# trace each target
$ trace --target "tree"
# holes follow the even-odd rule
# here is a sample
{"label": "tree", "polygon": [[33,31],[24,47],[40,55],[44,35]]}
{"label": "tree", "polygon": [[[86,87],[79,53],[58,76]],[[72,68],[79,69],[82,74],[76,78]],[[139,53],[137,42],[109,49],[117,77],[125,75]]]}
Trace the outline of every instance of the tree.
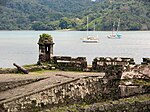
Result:
{"label": "tree", "polygon": [[130,23],[129,26],[129,30],[140,30],[141,28],[141,24],[136,22],[132,23]]}

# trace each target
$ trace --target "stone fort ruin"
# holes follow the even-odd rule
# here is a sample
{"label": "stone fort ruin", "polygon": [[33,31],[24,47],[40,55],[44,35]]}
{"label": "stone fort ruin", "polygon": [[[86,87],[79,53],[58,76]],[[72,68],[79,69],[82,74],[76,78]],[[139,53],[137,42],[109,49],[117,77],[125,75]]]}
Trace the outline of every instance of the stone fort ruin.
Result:
{"label": "stone fort ruin", "polygon": [[[39,46],[39,58],[37,68],[51,69],[54,67],[63,71],[48,72],[46,76],[45,75],[38,75],[36,76],[29,73],[28,75],[20,75],[18,78],[18,74],[0,74],[2,79],[0,82],[0,112],[42,112],[46,111],[51,112],[51,109],[60,107],[67,106],[67,110],[63,112],[150,112],[150,82],[149,84],[150,77],[137,77],[131,78],[126,76],[136,76],[141,75],[143,76],[150,73],[148,70],[150,67],[149,62],[150,64],[149,58],[143,58],[143,62],[142,65],[137,66],[132,58],[123,58],[115,57],[117,58],[105,57],[98,57],[94,59],[93,58],[92,67],[87,67],[87,62],[85,57],[80,57],[74,58],[67,56],[53,56],[53,47],[54,43],[52,37],[46,34],[41,34],[38,44]],[[87,71],[89,72],[64,72],[66,71]],[[75,107],[76,104],[86,105],[86,107],[78,106]],[[136,67],[132,70],[130,67],[131,65]],[[72,106],[77,109],[76,111],[72,110]],[[31,69],[35,69],[33,66]],[[4,76],[8,75],[8,77]]]}
{"label": "stone fort ruin", "polygon": [[[133,58],[115,57],[114,58],[108,57],[96,57],[92,62],[92,67],[89,68],[87,64],[86,57],[81,57],[73,58],[69,56],[53,56],[53,46],[54,44],[52,36],[47,34],[41,34],[39,40],[38,44],[39,46],[39,58],[38,62],[40,63],[44,63],[47,62],[54,65],[57,69],[66,70],[89,71],[104,72],[106,67],[110,65],[121,65],[127,70],[131,69],[130,68],[130,65],[135,65],[134,59]],[[143,58],[143,60],[142,64],[146,64],[150,63],[149,58]]]}

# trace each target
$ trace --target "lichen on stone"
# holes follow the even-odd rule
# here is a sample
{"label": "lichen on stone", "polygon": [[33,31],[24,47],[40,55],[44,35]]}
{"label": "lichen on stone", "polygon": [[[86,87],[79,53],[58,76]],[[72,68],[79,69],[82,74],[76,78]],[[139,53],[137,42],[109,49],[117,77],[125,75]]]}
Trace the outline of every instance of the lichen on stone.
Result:
{"label": "lichen on stone", "polygon": [[38,44],[42,44],[41,45],[53,43],[53,39],[51,35],[43,33],[44,34],[40,35],[40,37],[38,43]]}

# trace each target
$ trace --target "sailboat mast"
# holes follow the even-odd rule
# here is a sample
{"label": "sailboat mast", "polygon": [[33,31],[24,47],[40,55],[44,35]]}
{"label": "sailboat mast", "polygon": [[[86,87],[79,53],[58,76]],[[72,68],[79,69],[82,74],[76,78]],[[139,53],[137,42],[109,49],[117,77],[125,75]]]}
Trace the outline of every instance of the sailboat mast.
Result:
{"label": "sailboat mast", "polygon": [[89,19],[87,15],[87,38],[89,34],[89,26],[88,28]]}
{"label": "sailboat mast", "polygon": [[94,23],[94,38],[95,36],[95,21]]}
{"label": "sailboat mast", "polygon": [[87,38],[88,36],[88,15],[87,17]]}
{"label": "sailboat mast", "polygon": [[115,20],[113,24],[112,34],[113,36],[113,32],[115,31]]}
{"label": "sailboat mast", "polygon": [[118,33],[120,25],[120,17],[119,19],[117,29],[117,33]]}

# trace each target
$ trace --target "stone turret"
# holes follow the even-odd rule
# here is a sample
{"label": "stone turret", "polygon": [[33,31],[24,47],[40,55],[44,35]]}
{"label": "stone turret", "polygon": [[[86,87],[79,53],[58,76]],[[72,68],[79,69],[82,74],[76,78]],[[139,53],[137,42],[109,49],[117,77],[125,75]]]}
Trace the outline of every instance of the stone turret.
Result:
{"label": "stone turret", "polygon": [[39,48],[39,62],[46,62],[51,60],[52,59],[53,51],[53,47],[54,43],[53,42],[53,37],[52,39],[51,35],[47,34],[42,34],[42,36],[41,34],[38,42]]}

